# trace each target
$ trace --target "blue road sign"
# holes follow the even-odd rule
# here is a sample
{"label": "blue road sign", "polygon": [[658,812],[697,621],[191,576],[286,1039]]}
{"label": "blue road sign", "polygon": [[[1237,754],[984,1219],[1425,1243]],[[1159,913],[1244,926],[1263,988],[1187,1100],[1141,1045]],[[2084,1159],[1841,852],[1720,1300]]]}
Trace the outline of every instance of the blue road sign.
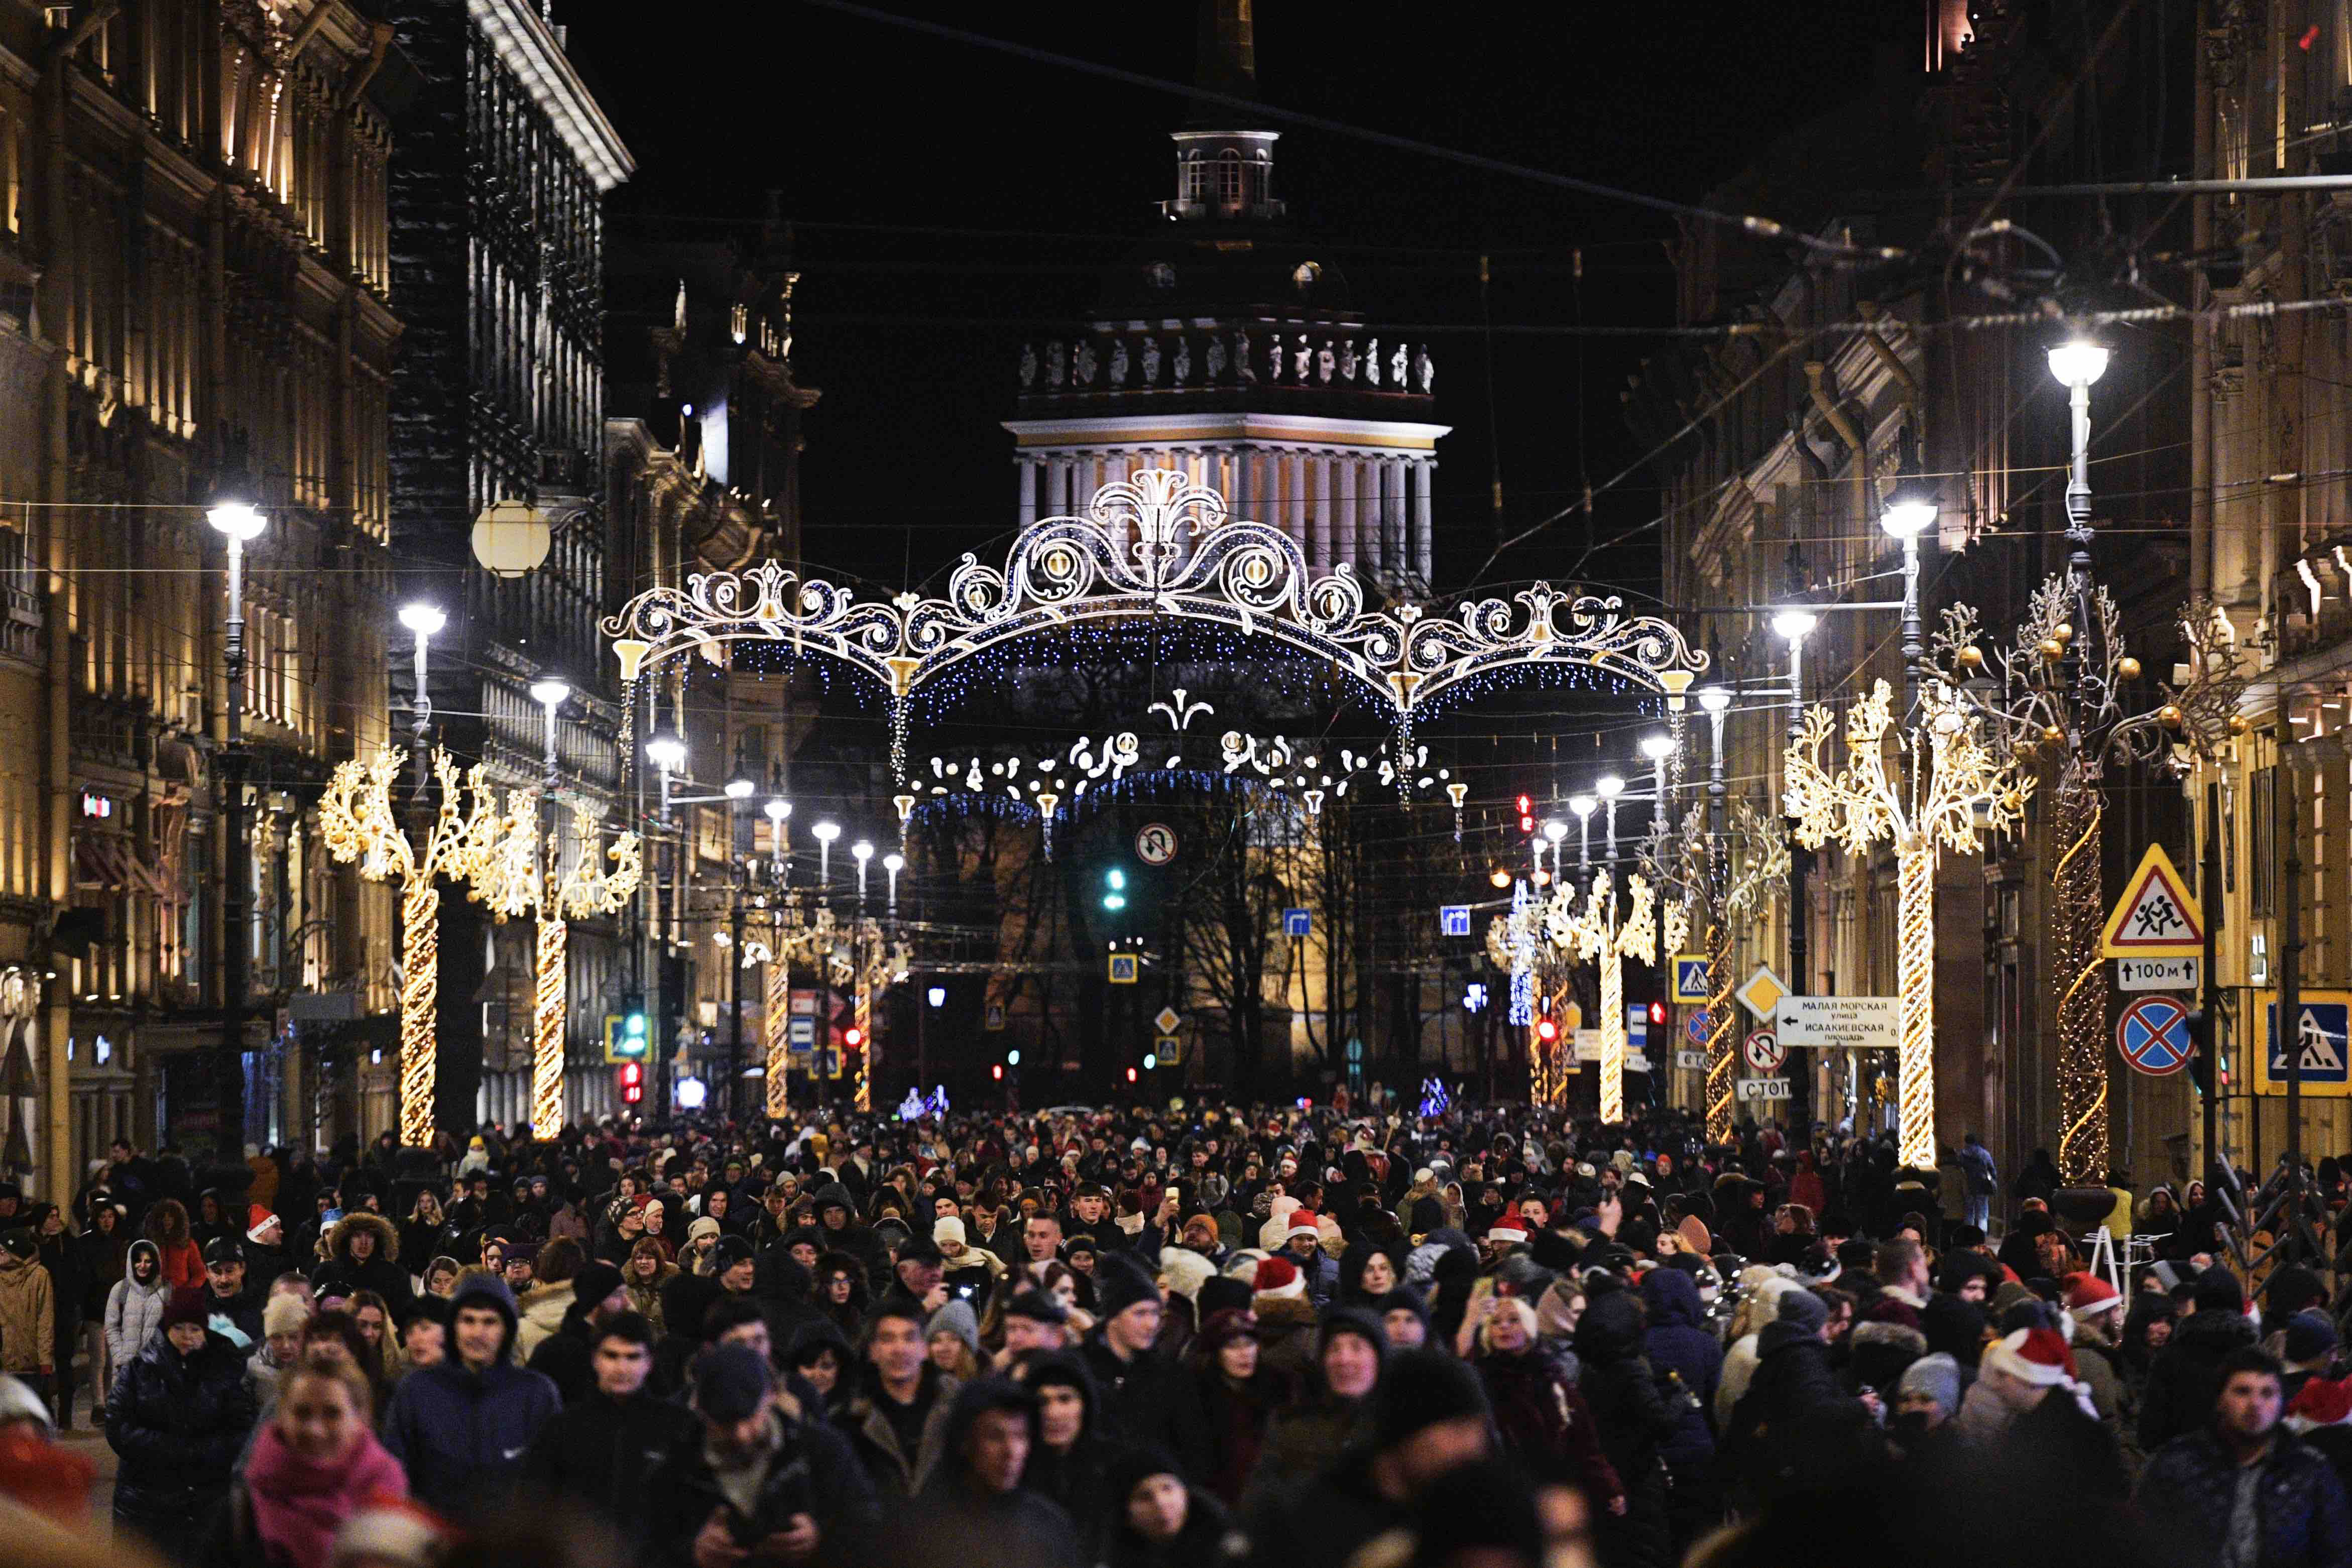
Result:
{"label": "blue road sign", "polygon": [[1471,911],[1469,905],[1447,905],[1439,907],[1442,935],[1448,937],[1462,936],[1465,937],[1472,935]]}
{"label": "blue road sign", "polygon": [[[2345,1084],[2347,1081],[2347,1061],[2352,1061],[2352,1051],[2347,1051],[2347,1033],[2352,1033],[2352,1008],[2342,1002],[2305,1001],[2298,1002],[2299,1018],[2293,1035],[2299,1049],[2299,1075],[2304,1084]],[[2283,1082],[2291,1071],[2286,1050],[2281,1041],[2276,1002],[2268,1005],[2268,1077]]]}
{"label": "blue road sign", "polygon": [[1305,937],[1310,935],[1311,918],[1309,909],[1294,907],[1285,909],[1283,917],[1285,935],[1289,937]]}
{"label": "blue road sign", "polygon": [[1678,1003],[1696,1003],[1707,1000],[1710,993],[1710,962],[1703,956],[1683,955],[1674,958],[1673,977],[1673,1000]]}
{"label": "blue road sign", "polygon": [[2187,1014],[2179,1003],[2168,998],[2148,997],[2135,1002],[2123,1013],[2117,1027],[2117,1046],[2133,1067],[2150,1075],[2164,1076],[2177,1072],[2189,1062],[2192,1049]]}

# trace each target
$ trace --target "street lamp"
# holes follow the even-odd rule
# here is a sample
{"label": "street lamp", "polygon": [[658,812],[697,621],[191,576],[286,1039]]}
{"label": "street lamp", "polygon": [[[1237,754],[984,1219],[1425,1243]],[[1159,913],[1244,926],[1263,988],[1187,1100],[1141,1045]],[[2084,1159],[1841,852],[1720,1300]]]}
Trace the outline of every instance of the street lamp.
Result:
{"label": "street lamp", "polygon": [[897,886],[898,874],[906,866],[906,860],[903,855],[894,851],[883,856],[883,864],[888,877],[888,910],[894,916],[897,909]]}
{"label": "street lamp", "polygon": [[859,840],[853,844],[851,852],[856,864],[858,903],[862,908],[866,901],[867,886],[867,866],[876,851],[870,841]]}
{"label": "street lamp", "polygon": [[1616,854],[1616,806],[1625,786],[1624,779],[1613,774],[1607,774],[1596,780],[1595,788],[1605,807],[1607,859],[1613,864]]}
{"label": "street lamp", "polygon": [[772,877],[777,888],[782,889],[787,883],[789,863],[786,853],[785,824],[791,814],[791,803],[779,797],[772,797],[765,802],[763,810],[772,826]]}
{"label": "street lamp", "polygon": [[420,797],[426,780],[426,750],[431,713],[427,662],[429,639],[445,629],[446,616],[437,607],[423,602],[411,602],[398,612],[399,623],[414,635],[415,695],[412,710],[412,754]]}
{"label": "street lamp", "polygon": [[1578,794],[1570,797],[1568,801],[1569,808],[1578,820],[1580,844],[1580,874],[1588,874],[1591,867],[1590,852],[1590,821],[1599,804],[1597,797],[1591,794]]}
{"label": "street lamp", "polygon": [[1919,592],[1919,542],[1921,535],[1936,522],[1938,509],[1931,493],[1918,481],[1906,481],[1888,500],[1882,512],[1881,524],[1885,533],[1902,544],[1904,588],[1901,634],[1906,674],[1906,713],[1916,706],[1919,694],[1920,668],[1925,651]]}
{"label": "street lamp", "polygon": [[838,824],[829,821],[822,821],[814,825],[813,831],[820,843],[820,886],[829,893],[829,859],[832,843],[839,837],[841,830]]}
{"label": "street lamp", "polygon": [[224,1159],[234,1157],[243,1141],[245,1008],[250,982],[252,872],[244,800],[247,766],[243,723],[246,664],[243,604],[243,548],[261,534],[266,519],[248,497],[249,479],[239,467],[222,473],[205,518],[226,543],[227,610],[224,629],[226,679],[226,737],[221,755],[221,805],[226,842],[224,896],[223,1032],[219,1071],[217,1145]]}
{"label": "street lamp", "polygon": [[572,695],[572,687],[561,678],[542,677],[532,684],[529,689],[531,698],[541,706],[545,714],[544,779],[548,808],[551,812],[558,779],[557,721],[559,710]]}
{"label": "street lamp", "polygon": [[1667,797],[1666,763],[1675,749],[1675,741],[1669,735],[1652,735],[1642,739],[1639,744],[1640,752],[1653,764],[1654,802],[1653,826],[1654,833],[1663,841],[1667,822]]}
{"label": "street lamp", "polygon": [[1560,846],[1568,831],[1567,823],[1558,818],[1547,820],[1542,826],[1542,835],[1552,848],[1552,876],[1555,883],[1559,881],[1560,874]]}
{"label": "street lamp", "polygon": [[730,780],[723,786],[723,794],[731,801],[740,801],[749,799],[756,790],[756,785],[748,779],[738,778]]}

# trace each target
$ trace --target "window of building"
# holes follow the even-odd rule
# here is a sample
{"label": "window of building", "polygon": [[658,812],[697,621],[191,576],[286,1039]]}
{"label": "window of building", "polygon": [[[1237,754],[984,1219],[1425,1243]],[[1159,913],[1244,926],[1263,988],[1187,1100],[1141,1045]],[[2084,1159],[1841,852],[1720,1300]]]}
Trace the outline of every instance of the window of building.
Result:
{"label": "window of building", "polygon": [[2274,804],[2273,768],[2264,768],[2254,770],[2252,780],[2249,818],[2248,881],[2251,913],[2258,918],[2273,914],[2273,877]]}
{"label": "window of building", "polygon": [[1181,165],[1180,193],[1182,200],[1189,203],[1203,203],[1208,199],[1209,190],[1208,167],[1198,149],[1186,152]]}
{"label": "window of building", "polygon": [[1238,152],[1229,149],[1220,154],[1218,160],[1219,202],[1229,204],[1237,204],[1243,200],[1243,164]]}

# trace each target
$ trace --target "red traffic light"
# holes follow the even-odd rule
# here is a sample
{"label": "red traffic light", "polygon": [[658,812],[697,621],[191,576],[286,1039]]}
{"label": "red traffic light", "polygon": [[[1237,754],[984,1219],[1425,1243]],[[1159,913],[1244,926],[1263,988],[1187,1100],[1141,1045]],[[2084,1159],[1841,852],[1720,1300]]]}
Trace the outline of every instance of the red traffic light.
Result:
{"label": "red traffic light", "polygon": [[1538,1019],[1536,1027],[1538,1039],[1546,1044],[1556,1043],[1559,1033],[1559,1025],[1553,1019],[1548,1017]]}
{"label": "red traffic light", "polygon": [[643,1080],[643,1064],[632,1061],[625,1064],[620,1068],[619,1076],[621,1084],[625,1088],[641,1086]]}
{"label": "red traffic light", "polygon": [[1130,1065],[1126,1071],[1126,1077],[1128,1082],[1131,1083],[1138,1082],[1138,1070]]}
{"label": "red traffic light", "polygon": [[1523,819],[1530,817],[1532,812],[1532,800],[1529,795],[1520,794],[1516,799],[1516,808],[1518,813]]}
{"label": "red traffic light", "polygon": [[864,1030],[852,1024],[844,1032],[844,1043],[845,1048],[854,1050],[859,1048],[864,1043]]}
{"label": "red traffic light", "polygon": [[1004,1077],[1004,1070],[1002,1062],[992,1066],[992,1078],[999,1082]]}
{"label": "red traffic light", "polygon": [[1666,1022],[1666,1005],[1662,1001],[1654,1000],[1649,1006],[1649,1020],[1652,1025],[1662,1026]]}
{"label": "red traffic light", "polygon": [[629,1103],[637,1103],[642,1102],[644,1092],[642,1085],[629,1085],[623,1090],[624,1102]]}

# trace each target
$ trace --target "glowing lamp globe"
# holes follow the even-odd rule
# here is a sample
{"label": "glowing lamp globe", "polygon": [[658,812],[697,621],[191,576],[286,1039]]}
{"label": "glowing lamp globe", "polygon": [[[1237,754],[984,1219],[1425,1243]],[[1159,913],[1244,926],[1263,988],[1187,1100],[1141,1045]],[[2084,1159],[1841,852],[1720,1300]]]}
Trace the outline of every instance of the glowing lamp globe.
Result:
{"label": "glowing lamp globe", "polygon": [[472,549],[478,562],[497,576],[507,578],[521,577],[543,564],[551,549],[552,526],[545,514],[526,501],[507,498],[492,503],[478,516],[471,532]]}

